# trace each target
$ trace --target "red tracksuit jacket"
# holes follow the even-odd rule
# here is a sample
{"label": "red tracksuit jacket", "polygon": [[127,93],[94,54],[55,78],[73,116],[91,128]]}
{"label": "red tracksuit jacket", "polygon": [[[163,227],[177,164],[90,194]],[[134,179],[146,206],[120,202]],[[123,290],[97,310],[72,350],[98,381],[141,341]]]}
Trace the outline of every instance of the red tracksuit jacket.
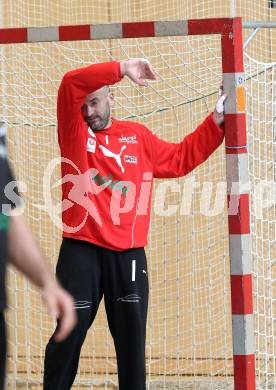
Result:
{"label": "red tracksuit jacket", "polygon": [[63,180],[62,189],[62,217],[64,229],[63,236],[86,241],[114,250],[120,251],[135,247],[144,247],[147,243],[150,218],[151,199],[153,178],[171,178],[185,175],[207,159],[210,154],[223,142],[224,131],[215,123],[210,114],[194,132],[190,134],[179,144],[162,141],[142,124],[114,119],[110,128],[93,133],[84,121],[81,114],[81,107],[87,95],[105,85],[111,85],[121,80],[120,66],[118,62],[96,64],[66,73],[59,88],[57,108],[58,124],[58,136],[62,159],[61,167]]}

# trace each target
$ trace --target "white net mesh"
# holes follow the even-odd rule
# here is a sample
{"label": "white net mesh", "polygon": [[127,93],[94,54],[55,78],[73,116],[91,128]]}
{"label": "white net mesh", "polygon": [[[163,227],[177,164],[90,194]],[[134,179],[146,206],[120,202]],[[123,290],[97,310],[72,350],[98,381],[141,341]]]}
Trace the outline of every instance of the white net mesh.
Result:
{"label": "white net mesh", "polygon": [[[221,58],[220,43],[217,37],[195,37],[67,43],[50,43],[1,47],[1,117],[8,122],[10,151],[17,177],[28,185],[25,195],[27,217],[54,269],[62,232],[54,225],[47,211],[37,206],[45,203],[43,191],[43,176],[48,162],[59,155],[56,133],[56,92],[62,76],[67,70],[95,62],[139,56],[148,58],[158,72],[158,80],[148,88],[137,88],[125,80],[114,88],[117,103],[115,110],[116,116],[143,122],[156,134],[169,141],[179,141],[195,127],[213,108],[221,78]],[[164,207],[173,206],[171,217],[162,215],[160,193],[166,182],[156,181],[149,245],[147,249],[151,289],[147,338],[147,367],[149,388],[206,389],[233,389],[228,243],[227,222],[225,204],[219,204],[218,191],[225,191],[224,151],[222,147],[202,166],[186,178],[169,182],[172,187],[168,190]],[[246,51],[245,55],[250,179],[252,190],[251,224],[253,239],[253,265],[257,379],[259,389],[271,389],[275,387],[275,351],[276,345],[275,314],[275,224],[276,218],[271,185],[275,180],[275,64],[272,60],[276,34],[271,29],[259,32]],[[192,4],[182,0],[151,2],[142,0],[134,3],[127,0],[122,8],[121,1],[58,1],[17,1],[2,1],[3,26],[39,26],[122,21],[178,19],[230,16],[231,4],[214,1],[197,1]],[[12,270],[9,274],[9,345],[8,388],[24,388],[41,389],[44,349],[54,325],[49,319],[35,289]],[[75,388],[112,388],[117,384],[115,351],[109,333],[103,308],[102,307],[84,345]],[[236,14],[243,14],[247,20],[273,20],[273,11],[267,7],[267,1],[259,1],[255,8],[246,0],[235,3]],[[52,188],[53,203],[59,202],[60,190]],[[49,185],[54,184],[60,175],[56,166]],[[189,196],[193,183],[198,183],[189,202]],[[259,203],[262,211],[261,215],[257,212]],[[271,181],[268,188],[263,181]]]}
{"label": "white net mesh", "polygon": [[260,382],[270,381],[275,387],[275,350],[276,344],[275,313],[275,286],[276,271],[275,262],[275,165],[275,88],[276,84],[275,64],[271,63],[263,64],[246,55],[247,80],[246,84],[247,94],[247,115],[249,131],[248,135],[249,147],[249,160],[251,191],[251,221],[253,241],[252,249],[253,261],[254,298],[256,347],[257,351],[257,377]]}
{"label": "white net mesh", "polygon": [[[14,160],[18,177],[27,183],[28,189],[25,195],[29,220],[36,231],[48,255],[55,264],[61,233],[50,221],[46,211],[39,211],[35,205],[45,203],[42,190],[44,172],[49,160],[57,156],[55,105],[57,88],[63,73],[69,69],[93,62],[106,61],[111,58],[148,57],[158,73],[158,81],[147,89],[134,87],[125,79],[114,91],[117,99],[116,116],[145,122],[154,132],[170,141],[180,140],[194,128],[213,107],[217,92],[217,81],[220,76],[220,48],[219,39],[214,37],[186,38],[116,41],[96,43],[92,42],[25,45],[3,48],[3,58],[9,57],[5,67],[7,76],[10,71],[17,81],[6,93],[2,114],[9,124],[11,154],[17,156]],[[176,205],[177,210],[170,216],[162,216],[157,196],[154,202],[154,215],[152,221],[150,243],[148,250],[150,267],[152,296],[150,306],[147,352],[148,359],[149,383],[163,383],[163,387],[173,383],[183,388],[185,377],[218,376],[224,379],[225,387],[231,371],[231,324],[229,300],[229,276],[227,250],[227,228],[223,204],[216,216],[208,216],[209,188],[202,188],[211,182],[216,193],[216,181],[224,180],[223,150],[221,148],[193,177],[200,187],[195,189],[190,209],[185,203],[189,183],[182,179],[173,183],[179,187],[179,194],[168,196],[166,202]],[[36,381],[41,375],[43,349],[52,330],[32,288],[25,281],[11,299],[16,310],[12,314],[26,319],[22,322],[10,317],[11,324],[17,323],[17,340],[22,340],[22,354],[18,354],[20,346],[11,336],[13,359],[19,359],[17,367],[21,365],[26,368],[28,381]],[[83,349],[79,375],[76,383],[104,383],[112,379],[112,373],[117,373],[113,345],[107,330],[105,314],[101,311]],[[20,309],[16,301],[24,296],[29,302]],[[41,73],[42,62],[44,63],[47,54],[47,72]],[[18,98],[22,103],[16,112],[13,104]],[[60,194],[52,190],[56,202]],[[206,320],[214,325],[206,329]],[[28,64],[22,73],[22,62]],[[202,46],[209,47],[207,51],[198,49]],[[25,320],[32,328],[25,329]],[[206,235],[206,230],[211,229],[212,233]],[[160,193],[160,183],[155,190]],[[60,171],[56,168],[56,178]],[[187,383],[190,387],[191,379]]]}

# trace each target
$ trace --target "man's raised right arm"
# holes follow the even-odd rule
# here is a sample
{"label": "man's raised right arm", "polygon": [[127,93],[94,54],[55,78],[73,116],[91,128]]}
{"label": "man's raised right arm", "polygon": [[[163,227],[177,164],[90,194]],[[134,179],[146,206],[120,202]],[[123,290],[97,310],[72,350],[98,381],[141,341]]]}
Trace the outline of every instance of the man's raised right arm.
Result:
{"label": "man's raised right arm", "polygon": [[75,122],[81,120],[81,107],[86,96],[106,85],[112,85],[118,82],[126,75],[134,82],[139,85],[143,86],[147,85],[146,79],[152,80],[155,79],[155,75],[149,62],[144,59],[132,59],[119,62],[115,61],[95,64],[85,67],[67,72],[64,76],[61,83],[58,94],[58,104],[57,108],[58,120],[59,123],[73,126]]}
{"label": "man's raised right arm", "polygon": [[95,64],[85,67],[67,72],[63,78],[58,93],[57,112],[59,124],[63,124],[67,126],[74,126],[74,124],[82,119],[81,114],[81,107],[85,98],[89,93],[93,92],[106,85],[112,85],[121,80],[123,76],[121,72],[120,62],[113,61],[115,62],[110,62]]}

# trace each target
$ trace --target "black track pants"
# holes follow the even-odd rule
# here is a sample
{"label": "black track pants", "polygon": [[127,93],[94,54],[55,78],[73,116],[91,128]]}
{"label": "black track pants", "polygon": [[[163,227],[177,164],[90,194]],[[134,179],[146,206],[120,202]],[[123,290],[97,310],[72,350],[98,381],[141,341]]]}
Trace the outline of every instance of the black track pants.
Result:
{"label": "black track pants", "polygon": [[3,312],[0,311],[0,390],[3,390],[4,388],[5,376],[6,356],[6,339],[5,322]]}
{"label": "black track pants", "polygon": [[61,246],[57,269],[57,277],[64,288],[71,293],[74,298],[78,316],[78,322],[76,327],[68,338],[63,342],[57,343],[51,338],[46,348],[44,379],[44,390],[70,390],[77,371],[81,347],[85,339],[86,334],[96,315],[99,304],[103,296],[107,315],[108,323],[114,342],[116,351],[118,368],[119,390],[145,390],[145,349],[146,323],[148,299],[148,287],[147,266],[144,248],[136,248],[121,252],[112,251],[83,241],[64,238]]}

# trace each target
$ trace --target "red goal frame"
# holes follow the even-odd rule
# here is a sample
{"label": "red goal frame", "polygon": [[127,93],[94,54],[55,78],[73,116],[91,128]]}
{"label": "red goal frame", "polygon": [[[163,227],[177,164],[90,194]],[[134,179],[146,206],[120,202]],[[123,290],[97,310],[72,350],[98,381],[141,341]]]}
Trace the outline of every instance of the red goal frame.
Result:
{"label": "red goal frame", "polygon": [[[218,18],[195,20],[165,21],[87,25],[77,25],[35,28],[10,28],[0,29],[0,44],[31,43],[40,42],[88,40],[155,37],[162,36],[176,36],[217,34],[221,36],[222,66],[222,71],[224,90],[228,95],[225,107],[225,136],[228,200],[229,251],[231,266],[231,289],[234,373],[234,390],[256,390],[253,320],[252,280],[251,269],[250,226],[248,180],[248,159],[246,139],[246,125],[245,106],[242,28],[242,19],[238,18]],[[233,203],[237,204],[233,211]]]}

